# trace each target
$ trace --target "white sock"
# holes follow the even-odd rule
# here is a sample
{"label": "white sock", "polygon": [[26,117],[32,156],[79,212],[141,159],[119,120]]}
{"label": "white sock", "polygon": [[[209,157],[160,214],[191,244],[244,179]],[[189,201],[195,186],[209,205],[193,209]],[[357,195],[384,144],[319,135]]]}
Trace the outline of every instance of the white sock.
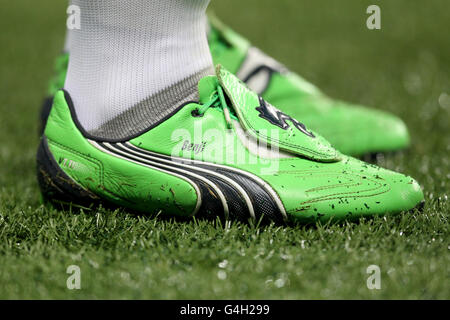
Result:
{"label": "white sock", "polygon": [[64,46],[63,52],[65,53],[69,53],[70,51],[70,47],[71,43],[73,43],[72,37],[73,31],[68,29],[66,31]]}
{"label": "white sock", "polygon": [[81,10],[81,29],[71,31],[67,46],[70,50],[69,66],[65,86],[73,101],[78,119],[86,131],[100,138],[121,139],[137,134],[162,120],[173,112],[183,103],[197,99],[197,83],[203,76],[213,73],[213,66],[206,35],[205,21],[206,17],[205,12],[210,0],[72,0],[71,4],[79,6]]}

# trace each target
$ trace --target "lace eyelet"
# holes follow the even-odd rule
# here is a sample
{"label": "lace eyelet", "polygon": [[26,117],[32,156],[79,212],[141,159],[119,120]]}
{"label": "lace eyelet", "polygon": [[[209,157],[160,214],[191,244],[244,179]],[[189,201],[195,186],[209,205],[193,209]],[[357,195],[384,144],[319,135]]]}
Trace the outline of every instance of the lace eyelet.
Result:
{"label": "lace eyelet", "polygon": [[191,113],[192,116],[195,117],[199,118],[200,117],[204,117],[202,116],[204,115],[199,113],[199,109],[197,108],[198,109],[194,109]]}

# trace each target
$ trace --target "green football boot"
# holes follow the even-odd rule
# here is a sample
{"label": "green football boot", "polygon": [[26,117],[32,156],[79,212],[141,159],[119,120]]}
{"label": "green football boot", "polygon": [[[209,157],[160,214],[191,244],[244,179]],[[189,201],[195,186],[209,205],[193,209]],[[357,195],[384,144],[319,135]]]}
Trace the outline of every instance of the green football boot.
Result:
{"label": "green football boot", "polygon": [[392,151],[408,147],[410,143],[409,133],[403,121],[394,115],[381,111],[330,99],[314,86],[253,46],[244,38],[219,21],[215,16],[209,15],[210,25],[209,42],[214,62],[222,65],[235,74],[249,86],[252,90],[261,95],[264,99],[295,118],[299,119],[309,127],[328,139],[338,150],[345,154],[357,156],[369,153]]}
{"label": "green football boot", "polygon": [[199,101],[182,105],[166,120],[124,140],[101,140],[85,132],[78,122],[69,93],[61,89],[56,94],[39,148],[37,158],[37,174],[43,198],[54,203],[72,203],[87,207],[97,203],[104,203],[150,214],[160,212],[165,215],[243,220],[253,219],[280,222],[284,221],[305,222],[347,219],[386,214],[394,214],[414,208],[424,199],[421,188],[412,178],[380,168],[341,154],[325,139],[302,123],[277,109],[251,90],[233,74],[218,65],[216,75],[203,78],[199,83]]}

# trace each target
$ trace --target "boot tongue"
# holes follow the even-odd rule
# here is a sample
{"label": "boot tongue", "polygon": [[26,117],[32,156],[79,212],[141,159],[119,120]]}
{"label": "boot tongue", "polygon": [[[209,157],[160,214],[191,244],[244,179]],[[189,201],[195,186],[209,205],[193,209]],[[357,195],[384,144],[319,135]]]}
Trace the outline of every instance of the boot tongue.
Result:
{"label": "boot tongue", "polygon": [[216,72],[217,77],[208,77],[199,82],[200,99],[202,103],[202,95],[209,100],[218,82],[230,100],[241,125],[246,132],[260,141],[263,141],[272,146],[276,146],[281,150],[297,155],[319,161],[328,162],[340,160],[340,155],[338,151],[332,147],[328,141],[316,133],[306,128],[304,124],[284,113],[272,106],[252,91],[239,79],[221,66],[217,65]]}
{"label": "boot tongue", "polygon": [[216,76],[206,76],[201,79],[198,83],[199,101],[202,105],[208,102],[216,91],[219,82]]}

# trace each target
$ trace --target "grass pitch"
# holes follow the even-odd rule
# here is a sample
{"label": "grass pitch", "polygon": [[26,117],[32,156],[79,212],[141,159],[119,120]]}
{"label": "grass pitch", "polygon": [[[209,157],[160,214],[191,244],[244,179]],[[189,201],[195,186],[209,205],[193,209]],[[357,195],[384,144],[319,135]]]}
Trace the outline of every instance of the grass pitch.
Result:
{"label": "grass pitch", "polygon": [[[450,6],[447,0],[415,1],[376,1],[381,8],[382,30],[371,31],[366,28],[366,8],[374,1],[297,1],[239,0],[213,1],[212,6],[217,15],[260,47],[320,87],[331,96],[388,110],[404,118],[411,130],[413,146],[404,152],[378,157],[378,164],[414,176],[423,186],[427,202],[423,212],[415,211],[394,217],[379,218],[352,223],[306,227],[255,226],[237,223],[225,226],[217,222],[196,221],[180,222],[152,217],[135,216],[122,211],[98,210],[75,214],[41,206],[34,168],[40,102],[45,95],[47,81],[51,75],[53,60],[63,46],[66,1],[41,0],[37,2],[0,0],[0,298],[75,299],[87,298],[188,299],[301,299],[318,298],[361,299],[450,299],[450,249],[449,224],[449,168],[450,50],[448,13]],[[368,265],[377,264],[381,270],[381,290],[369,290],[366,285]],[[67,290],[67,270],[71,264],[81,267],[81,290]]]}

